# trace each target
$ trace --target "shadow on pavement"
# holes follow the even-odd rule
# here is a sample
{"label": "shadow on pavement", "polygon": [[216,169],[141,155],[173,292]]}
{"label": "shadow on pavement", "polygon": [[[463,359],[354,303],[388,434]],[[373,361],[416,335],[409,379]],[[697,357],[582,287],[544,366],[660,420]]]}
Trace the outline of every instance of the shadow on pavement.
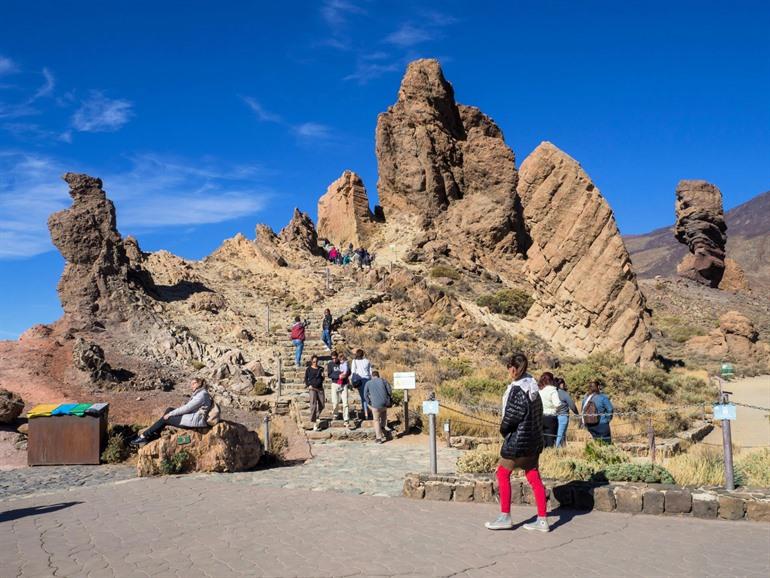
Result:
{"label": "shadow on pavement", "polygon": [[38,506],[5,511],[6,512],[0,512],[0,523],[20,519],[29,516],[39,515],[53,512],[83,503],[78,501],[73,501],[71,502],[65,502],[43,506]]}

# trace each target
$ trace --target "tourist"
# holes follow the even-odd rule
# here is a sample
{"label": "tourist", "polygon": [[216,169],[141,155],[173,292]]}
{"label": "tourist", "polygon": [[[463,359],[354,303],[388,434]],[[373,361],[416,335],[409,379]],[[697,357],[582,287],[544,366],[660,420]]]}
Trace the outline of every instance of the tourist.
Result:
{"label": "tourist", "polygon": [[364,396],[373,414],[375,434],[375,441],[378,443],[384,443],[387,429],[387,408],[392,407],[393,403],[392,398],[392,390],[390,384],[385,380],[381,378],[378,371],[372,371],[372,377],[365,383],[364,392]]}
{"label": "tourist", "polygon": [[342,415],[345,427],[350,430],[349,411],[349,366],[344,354],[340,353],[337,360],[339,360],[337,378],[332,387],[336,395],[333,395],[333,403],[332,414],[336,415],[340,401],[342,405]]}
{"label": "tourist", "polygon": [[324,316],[322,322],[322,340],[326,347],[329,352],[333,349],[332,338],[331,334],[333,326],[333,318],[329,309],[327,308],[324,312]]}
{"label": "tourist", "polygon": [[329,261],[333,263],[338,264],[338,262],[340,255],[338,249],[333,245],[332,245],[329,250],[328,257]]}
{"label": "tourist", "polygon": [[612,419],[614,409],[608,397],[601,392],[602,383],[598,380],[594,380],[589,383],[588,395],[584,399],[582,405],[582,421],[591,435],[593,439],[606,443],[612,443],[610,423]]}
{"label": "tourist", "polygon": [[129,442],[132,446],[142,446],[159,437],[160,432],[167,426],[171,426],[191,429],[208,427],[207,421],[209,412],[214,403],[208,391],[204,378],[192,378],[189,388],[191,395],[190,400],[185,404],[177,408],[167,408],[161,418]]}
{"label": "tourist", "polygon": [[537,382],[527,372],[528,361],[524,354],[517,353],[508,358],[507,367],[511,381],[502,398],[502,420],[500,431],[504,438],[500,453],[501,457],[496,474],[499,485],[499,498],[501,514],[495,521],[485,523],[486,527],[491,530],[512,529],[512,521],[510,516],[511,498],[511,486],[510,477],[513,469],[522,468],[531,487],[537,507],[537,521],[523,525],[526,530],[550,531],[547,518],[545,489],[538,470],[540,454],[543,448],[542,423],[542,403]]}
{"label": "tourist", "polygon": [[331,358],[327,365],[326,374],[331,383],[330,392],[331,404],[333,408],[332,414],[334,419],[338,419],[335,413],[338,405],[337,383],[340,375],[340,366],[338,353],[335,351],[331,351]]}
{"label": "tourist", "polygon": [[543,408],[543,434],[545,447],[553,447],[556,442],[558,427],[558,422],[557,415],[558,409],[561,404],[557,388],[553,385],[554,377],[551,372],[546,372],[541,375],[538,385]]}
{"label": "tourist", "polygon": [[300,316],[296,316],[295,321],[289,330],[291,340],[295,347],[295,366],[300,368],[302,354],[304,347],[305,337],[306,339],[305,330],[309,323],[308,321],[301,321]]}
{"label": "tourist", "polygon": [[371,377],[371,362],[366,358],[362,349],[358,349],[355,354],[355,358],[352,360],[351,369],[351,384],[358,389],[359,395],[361,400],[363,413],[363,419],[372,419],[371,413],[368,408],[368,403],[365,397],[364,392],[365,384]]}
{"label": "tourist", "polygon": [[320,415],[324,408],[325,404],[325,399],[323,386],[324,376],[324,371],[319,365],[317,355],[312,355],[310,363],[305,372],[304,383],[309,392],[310,409],[311,413],[310,418],[313,425],[313,431],[318,431],[319,427],[318,422]]}
{"label": "tourist", "polygon": [[569,394],[565,380],[557,376],[554,381],[561,403],[557,411],[558,428],[556,440],[556,447],[564,447],[566,444],[566,433],[569,423],[570,411],[579,416],[579,412],[573,399]]}

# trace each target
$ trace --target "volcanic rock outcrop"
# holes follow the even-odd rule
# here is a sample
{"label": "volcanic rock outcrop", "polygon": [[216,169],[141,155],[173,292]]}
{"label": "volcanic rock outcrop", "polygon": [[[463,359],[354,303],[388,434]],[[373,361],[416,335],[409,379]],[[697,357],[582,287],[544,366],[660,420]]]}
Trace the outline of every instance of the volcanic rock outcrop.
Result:
{"label": "volcanic rock outcrop", "polygon": [[502,133],[493,121],[476,108],[455,104],[453,87],[444,77],[437,60],[418,60],[409,64],[399,90],[397,102],[377,118],[376,149],[379,170],[378,195],[387,220],[396,219],[413,222],[423,229],[434,228],[437,238],[446,239],[451,252],[467,264],[491,258],[498,253],[511,254],[525,252],[527,243],[516,190],[517,177],[514,154],[504,141]]}
{"label": "volcanic rock outcrop", "polygon": [[676,215],[675,236],[678,241],[687,245],[690,251],[678,265],[677,272],[681,276],[714,288],[718,287],[723,275],[725,267],[726,224],[725,224],[721,191],[714,185],[702,180],[681,180],[676,189]]}
{"label": "volcanic rock outcrop", "polygon": [[311,218],[306,214],[295,207],[291,221],[281,230],[278,236],[279,241],[296,249],[307,252],[314,255],[320,255],[317,232]]}
{"label": "volcanic rock outcrop", "polygon": [[758,342],[758,332],[750,319],[737,311],[728,311],[719,317],[719,327],[712,330],[706,335],[695,336],[689,339],[686,344],[687,349],[691,353],[716,359],[750,360],[756,356],[760,358],[765,358],[768,352],[768,345]]}
{"label": "volcanic rock outcrop", "polygon": [[329,186],[326,193],[318,200],[318,235],[329,240],[338,246],[346,246],[350,243],[357,247],[366,245],[367,238],[371,235],[376,224],[370,208],[367,193],[362,180],[356,173],[346,170],[340,177]]}
{"label": "volcanic rock outcrop", "polygon": [[72,327],[89,327],[98,321],[124,321],[132,315],[137,291],[143,291],[141,280],[147,281],[150,277],[128,258],[122,238],[116,228],[114,203],[107,199],[100,179],[83,174],[66,173],[62,178],[69,184],[73,205],[68,209],[53,214],[48,221],[52,241],[66,260],[65,270],[57,287],[63,308],[68,321]]}
{"label": "volcanic rock outcrop", "polygon": [[575,354],[583,355],[602,350],[622,352],[626,363],[648,362],[653,358],[655,351],[651,338],[645,300],[638,287],[628,253],[617,228],[614,216],[608,204],[579,163],[550,143],[544,141],[521,165],[518,189],[532,242],[527,254],[526,272],[536,292],[536,300],[524,322],[536,332]]}

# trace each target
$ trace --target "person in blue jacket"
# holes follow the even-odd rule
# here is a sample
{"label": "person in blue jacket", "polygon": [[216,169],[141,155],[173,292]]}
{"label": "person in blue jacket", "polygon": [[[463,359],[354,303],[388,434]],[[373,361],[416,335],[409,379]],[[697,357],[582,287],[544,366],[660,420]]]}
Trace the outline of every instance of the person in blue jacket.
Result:
{"label": "person in blue jacket", "polygon": [[594,380],[589,383],[589,388],[588,395],[583,399],[582,406],[582,419],[584,424],[594,440],[598,440],[607,443],[612,443],[610,423],[612,419],[614,410],[611,401],[605,394],[601,393],[601,384],[598,380]]}

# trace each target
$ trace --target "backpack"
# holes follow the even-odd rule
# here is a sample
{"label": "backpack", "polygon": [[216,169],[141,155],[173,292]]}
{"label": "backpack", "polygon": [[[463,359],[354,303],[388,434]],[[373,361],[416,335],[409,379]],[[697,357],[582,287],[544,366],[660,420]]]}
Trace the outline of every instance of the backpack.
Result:
{"label": "backpack", "polygon": [[212,404],[209,410],[207,415],[206,422],[208,426],[213,426],[217,425],[220,421],[221,409],[218,403],[212,400]]}
{"label": "backpack", "polygon": [[587,426],[591,426],[596,425],[600,422],[600,418],[596,405],[593,400],[593,394],[587,400],[583,408],[583,423]]}
{"label": "backpack", "polygon": [[304,340],[305,336],[304,326],[300,323],[296,323],[292,326],[290,336],[292,340]]}

